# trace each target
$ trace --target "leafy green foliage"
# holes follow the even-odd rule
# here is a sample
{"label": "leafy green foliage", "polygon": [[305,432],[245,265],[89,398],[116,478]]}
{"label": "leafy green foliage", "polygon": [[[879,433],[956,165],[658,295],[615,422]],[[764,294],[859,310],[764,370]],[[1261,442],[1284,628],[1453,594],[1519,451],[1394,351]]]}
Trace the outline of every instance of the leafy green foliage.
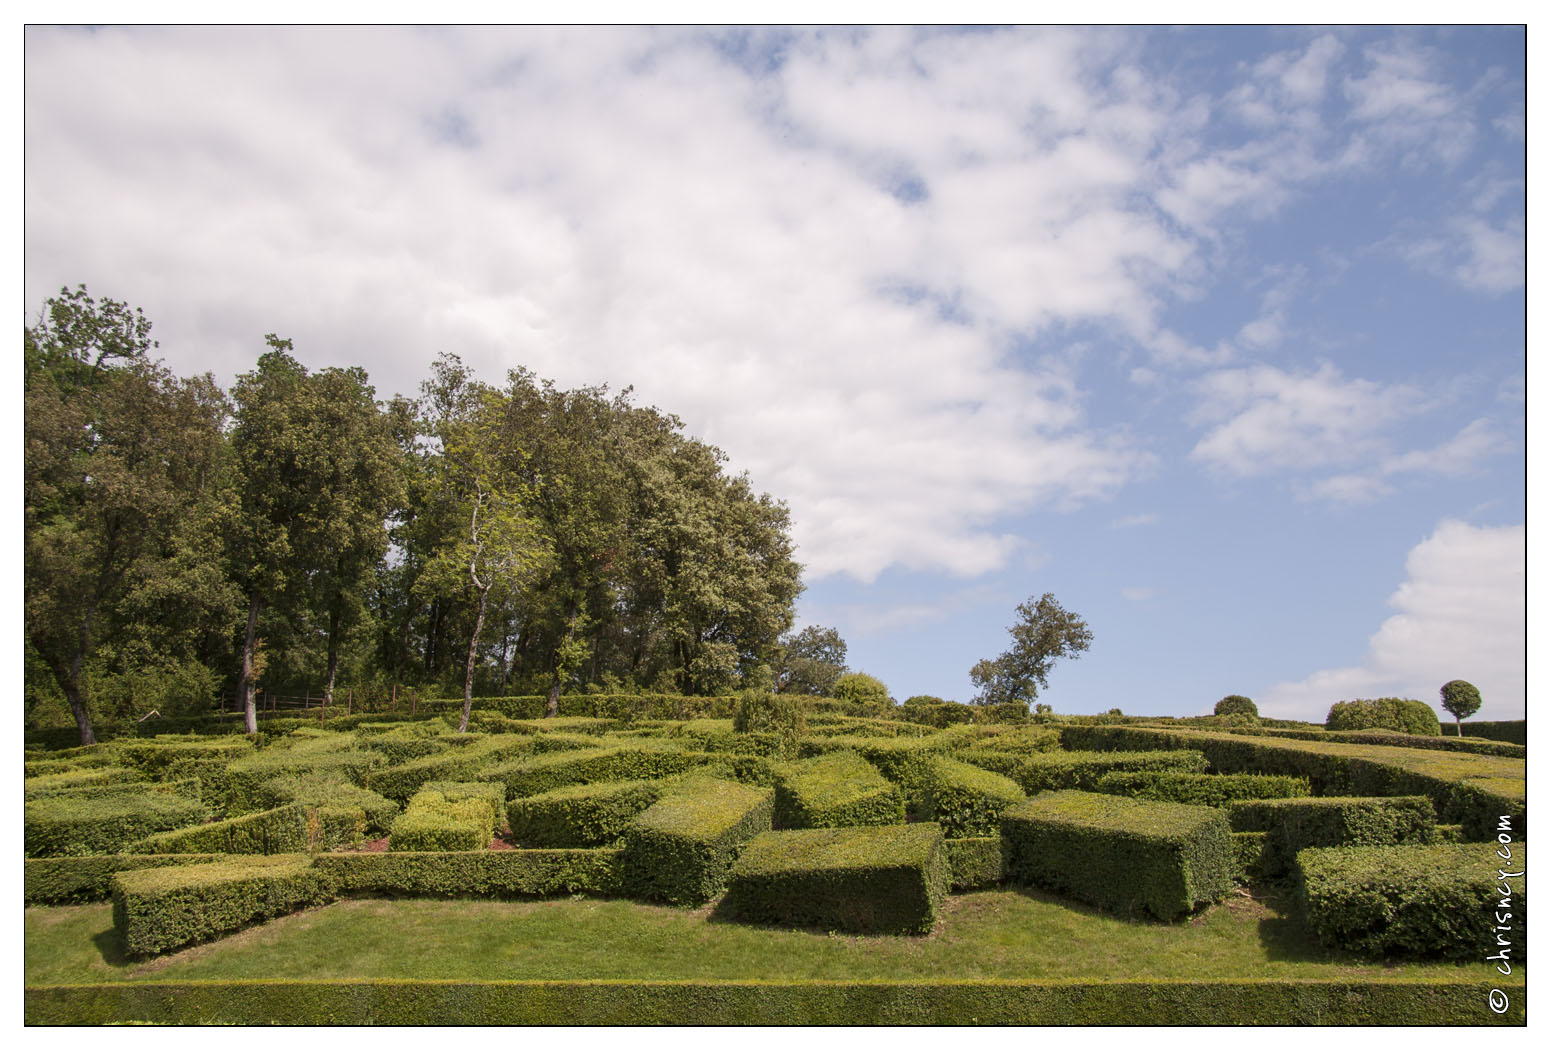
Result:
{"label": "leafy green foliage", "polygon": [[1338,731],[1384,728],[1410,734],[1438,736],[1441,732],[1436,713],[1426,704],[1420,701],[1395,698],[1381,698],[1338,702],[1330,708],[1325,725],[1327,730]]}
{"label": "leafy green foliage", "polygon": [[1225,696],[1215,704],[1213,714],[1220,716],[1243,715],[1258,717],[1258,709],[1251,698],[1236,694]]}
{"label": "leafy green foliage", "polygon": [[811,625],[795,633],[783,636],[771,659],[775,692],[819,696],[832,696],[836,683],[848,670],[845,663],[847,646],[835,628]]}
{"label": "leafy green foliage", "polygon": [[664,791],[661,781],[636,780],[573,785],[514,800],[508,810],[512,834],[519,843],[531,847],[590,847],[611,844],[620,839],[636,816],[658,801]]}
{"label": "leafy green foliage", "polygon": [[778,767],[776,775],[775,825],[784,828],[818,828],[897,824],[905,821],[904,801],[899,791],[862,757],[851,751],[836,751]]}
{"label": "leafy green foliage", "polygon": [[1460,721],[1474,715],[1482,706],[1482,700],[1479,690],[1469,682],[1462,680],[1450,680],[1439,689],[1443,708],[1456,718],[1456,736],[1463,736]]}
{"label": "leafy green foliage", "polygon": [[732,732],[739,734],[761,733],[773,735],[779,743],[778,752],[784,755],[795,755],[799,740],[807,730],[807,705],[801,698],[746,689],[739,696],[733,713]]}
{"label": "leafy green foliage", "polygon": [[833,698],[853,706],[859,714],[878,715],[886,713],[892,706],[887,688],[883,682],[875,677],[861,672],[848,672],[835,679],[831,692]]}
{"label": "leafy green foliage", "polygon": [[1234,832],[1266,832],[1261,861],[1264,870],[1276,874],[1289,868],[1299,851],[1311,847],[1391,845],[1406,843],[1426,844],[1433,839],[1436,820],[1431,802],[1422,796],[1399,796],[1391,797],[1333,797],[1270,799],[1231,803],[1227,812]]}
{"label": "leafy green foliage", "polygon": [[627,832],[622,874],[624,886],[631,895],[675,904],[698,905],[722,892],[733,863],[744,844],[760,832],[770,830],[774,805],[774,791],[730,782],[700,782],[696,789],[665,797],[642,813]]}
{"label": "leafy green foliage", "polygon": [[618,847],[598,849],[511,850],[491,851],[351,853],[319,854],[314,865],[343,894],[384,894],[420,897],[470,898],[555,897],[581,893],[609,896],[620,890],[619,868],[621,851]]}
{"label": "leafy green foliage", "polygon": [[1017,606],[1018,620],[1009,630],[1013,640],[1013,647],[994,659],[980,661],[970,671],[970,677],[980,691],[977,704],[1020,704],[1026,707],[1048,683],[1048,674],[1057,659],[1077,656],[1088,649],[1092,640],[1092,632],[1080,617],[1065,610],[1049,592],[1036,600],[1031,599]]}
{"label": "leafy green foliage", "polygon": [[1139,771],[1114,771],[1101,776],[1092,788],[1101,793],[1206,806],[1225,806],[1234,801],[1274,798],[1307,797],[1311,791],[1307,779],[1277,775],[1239,774],[1204,774]]}
{"label": "leafy green foliage", "polygon": [[198,800],[168,793],[148,791],[141,795],[82,798],[55,796],[27,801],[24,812],[24,839],[26,856],[33,857],[119,853],[136,840],[155,832],[179,828],[201,822],[209,815],[206,807]]}
{"label": "leafy green foliage", "polygon": [[1025,799],[1024,793],[1014,781],[996,773],[943,756],[934,756],[929,762],[930,772],[924,804],[924,813],[939,824],[947,838],[982,837],[999,833],[1001,813]]}

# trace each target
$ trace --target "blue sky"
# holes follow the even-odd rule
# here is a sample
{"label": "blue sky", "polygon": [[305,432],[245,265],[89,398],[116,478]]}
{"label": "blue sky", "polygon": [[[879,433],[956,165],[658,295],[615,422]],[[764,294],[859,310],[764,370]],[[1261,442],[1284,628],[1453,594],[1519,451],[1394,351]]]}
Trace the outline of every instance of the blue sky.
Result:
{"label": "blue sky", "polygon": [[1058,711],[1193,714],[1231,691],[1256,697],[1264,713],[1319,719],[1336,699],[1398,695],[1433,701],[1445,679],[1470,678],[1486,696],[1481,719],[1525,715],[1525,32],[1511,27],[1436,30],[846,30],[842,31],[29,29],[26,34],[26,308],[69,283],[144,307],[170,366],[232,382],[278,331],[309,365],[364,364],[382,395],[413,392],[436,352],[455,350],[489,380],[520,363],[565,385],[606,382],[675,414],[792,509],[807,584],[798,621],[839,627],[854,667],[882,677],[894,694],[970,698],[969,666],[1002,651],[1016,604],[1047,591],[1087,619],[1096,637],[1089,654],[1055,668],[1045,697]]}

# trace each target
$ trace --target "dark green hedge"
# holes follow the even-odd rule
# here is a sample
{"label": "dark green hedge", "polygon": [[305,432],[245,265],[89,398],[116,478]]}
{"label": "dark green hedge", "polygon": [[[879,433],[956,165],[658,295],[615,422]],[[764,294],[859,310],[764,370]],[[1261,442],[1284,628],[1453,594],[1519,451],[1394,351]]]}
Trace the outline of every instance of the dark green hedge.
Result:
{"label": "dark green hedge", "polygon": [[[147,982],[31,987],[24,990],[24,1019],[27,1025],[96,1025],[122,1021],[305,1025],[762,1025],[766,1026],[955,1025],[1326,1025],[1525,1025],[1526,987],[1521,977],[1511,979],[1442,981],[1429,983],[1343,980],[1175,981],[926,980],[692,981],[595,980],[492,982],[371,980]],[[1491,991],[1500,989],[1508,1009],[1499,1016],[1487,1007]]]}
{"label": "dark green hedge", "polygon": [[626,832],[623,872],[625,890],[629,896],[663,901],[673,904],[700,904],[720,894],[739,851],[753,836],[771,829],[774,804],[774,790],[731,782],[709,781],[698,783],[683,793],[665,797],[642,813]]}
{"label": "dark green hedge", "polygon": [[390,833],[390,850],[422,852],[474,851],[487,849],[504,817],[504,794],[501,786],[489,783],[433,782],[422,788],[409,802],[404,813],[394,820]]}
{"label": "dark green hedge", "polygon": [[481,779],[478,775],[490,767],[512,761],[514,757],[533,752],[535,737],[527,734],[504,734],[500,735],[450,735],[438,738],[450,745],[449,750],[370,772],[364,786],[386,797],[404,803],[427,783],[446,781],[467,782]]}
{"label": "dark green hedge", "polygon": [[415,897],[550,897],[581,893],[609,896],[620,892],[620,848],[584,850],[512,850],[461,852],[364,852],[317,854],[314,866],[328,877],[343,895],[364,894]]}
{"label": "dark green hedge", "polygon": [[512,836],[525,846],[555,848],[600,846],[618,841],[637,815],[658,801],[664,791],[661,781],[638,780],[584,785],[573,785],[514,800],[507,809]]}
{"label": "dark green hedge", "polygon": [[1200,752],[1189,750],[1126,753],[1074,751],[1032,754],[1021,758],[1008,775],[1028,793],[1066,789],[1093,790],[1103,776],[1116,771],[1202,773],[1207,769],[1207,760]]}
{"label": "dark green hedge", "polygon": [[1311,935],[1328,948],[1370,957],[1486,961],[1501,973],[1522,974],[1526,943],[1526,844],[1517,842],[1309,849],[1298,853],[1295,866],[1299,904]]}
{"label": "dark green hedge", "polygon": [[1205,753],[1214,772],[1280,774],[1307,778],[1316,796],[1364,795],[1369,796],[1428,795],[1443,821],[1466,825],[1466,834],[1481,841],[1494,836],[1498,815],[1512,814],[1516,836],[1525,837],[1524,761],[1505,757],[1470,755],[1379,746],[1243,737],[1230,734],[1119,726],[1063,726],[1063,741],[1068,747],[1133,750],[1193,748]]}
{"label": "dark green hedge", "polygon": [[1287,872],[1298,852],[1308,847],[1369,846],[1409,843],[1422,844],[1432,841],[1436,823],[1431,802],[1423,796],[1403,797],[1325,797],[1234,802],[1227,810],[1232,829],[1238,832],[1263,831],[1266,835],[1261,862],[1266,873]]}
{"label": "dark green hedge", "polygon": [[1459,724],[1466,738],[1474,737],[1515,744],[1522,746],[1527,744],[1527,720],[1514,721],[1466,721]]}
{"label": "dark green hedge", "polygon": [[142,795],[90,798],[52,797],[29,801],[25,804],[24,825],[25,854],[29,857],[63,856],[120,853],[131,843],[152,833],[200,823],[208,817],[208,810],[200,801],[169,793],[149,791]]}
{"label": "dark green hedge", "polygon": [[1233,853],[1233,871],[1235,882],[1251,883],[1267,875],[1262,865],[1262,858],[1266,836],[1265,832],[1233,832],[1230,837]]}
{"label": "dark green hedge", "polygon": [[906,825],[773,831],[754,837],[734,864],[722,907],[728,915],[751,921],[863,933],[926,934],[933,928],[951,884],[950,865],[940,828],[933,823]]}
{"label": "dark green hedge", "polygon": [[103,789],[116,789],[126,785],[147,786],[146,778],[140,770],[134,768],[110,766],[101,766],[88,769],[63,770],[35,775],[29,774],[24,781],[24,795],[27,800],[46,798],[51,796],[81,794],[95,789],[99,795]]}
{"label": "dark green hedge", "polygon": [[1001,884],[1004,877],[1004,859],[1001,838],[997,836],[948,839],[946,845],[951,874],[951,888],[954,893],[991,888]]}
{"label": "dark green hedge", "polygon": [[907,808],[915,809],[924,803],[930,774],[929,758],[946,750],[950,742],[937,735],[926,737],[867,737],[846,734],[829,737],[806,737],[799,742],[799,757],[808,758],[835,751],[854,751],[874,767],[887,779],[898,786],[904,796]]}
{"label": "dark green hedge", "polygon": [[204,864],[123,871],[112,877],[113,919],[131,957],[158,954],[235,931],[253,922],[269,919],[333,899],[328,877],[314,869],[308,856],[252,856]]}
{"label": "dark green hedge", "polygon": [[1016,783],[1004,776],[945,756],[935,756],[930,759],[929,776],[924,804],[925,815],[939,824],[947,837],[954,839],[999,835],[1001,814],[1024,799],[1024,793]]}
{"label": "dark green hedge", "polygon": [[1101,777],[1094,785],[1093,791],[1134,798],[1221,807],[1240,800],[1305,797],[1311,793],[1307,779],[1276,775],[1240,774],[1192,774],[1164,772],[1115,771]]}
{"label": "dark green hedge", "polygon": [[115,855],[26,859],[24,866],[24,890],[26,905],[49,905],[72,904],[107,900],[111,895],[111,883],[114,873],[134,869],[195,864],[224,860],[221,854],[162,855]]}
{"label": "dark green hedge", "polygon": [[254,754],[254,740],[244,736],[227,735],[213,738],[171,737],[137,741],[115,741],[111,746],[124,760],[154,779],[166,778],[170,767],[177,763],[188,760],[217,760],[225,764]]}
{"label": "dark green hedge", "polygon": [[1053,890],[1097,906],[1130,915],[1144,909],[1161,920],[1172,921],[1202,904],[1219,900],[1232,889],[1233,853],[1227,816],[1220,809],[1141,800],[1077,791],[1038,794],[1008,811],[1001,822],[1008,880]]}
{"label": "dark green hedge", "polygon": [[775,826],[782,828],[831,828],[904,823],[905,818],[904,800],[898,789],[873,766],[855,752],[839,750],[781,766],[776,769]]}
{"label": "dark green hedge", "polygon": [[[731,718],[736,697],[694,697],[665,694],[574,694],[560,696],[558,704],[559,716],[604,718],[626,722],[642,719],[661,719],[684,720],[699,718]],[[472,707],[477,711],[498,713],[516,719],[537,720],[545,718],[547,697],[541,695],[475,698]],[[458,711],[462,704],[461,699],[449,700],[429,700],[420,702],[419,710],[440,713]]]}
{"label": "dark green hedge", "polygon": [[370,790],[354,785],[333,773],[290,775],[266,782],[261,789],[262,798],[273,808],[297,803],[309,807],[352,808],[361,810],[365,817],[367,833],[385,834],[400,809],[398,804]]}
{"label": "dark green hedge", "polygon": [[[294,747],[269,746],[252,755],[228,763],[225,768],[224,787],[226,792],[225,813],[230,817],[262,810],[267,799],[265,788],[268,782],[281,777],[304,775],[335,776],[365,788],[371,772],[385,765],[386,758],[378,752],[336,747]],[[337,735],[343,745],[353,744],[353,736]]]}
{"label": "dark green hedge", "polygon": [[1227,732],[1251,736],[1357,744],[1366,744],[1524,758],[1528,750],[1522,745],[1482,739],[1478,740],[1453,736],[1423,736],[1388,730],[1340,731],[1333,732],[1319,729],[1295,730],[1229,728]]}

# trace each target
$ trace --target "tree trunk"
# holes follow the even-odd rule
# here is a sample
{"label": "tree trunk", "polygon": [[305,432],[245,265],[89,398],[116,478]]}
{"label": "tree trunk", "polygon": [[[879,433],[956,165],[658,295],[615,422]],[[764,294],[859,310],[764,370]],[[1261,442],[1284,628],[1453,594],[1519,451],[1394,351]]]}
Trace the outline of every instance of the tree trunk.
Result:
{"label": "tree trunk", "polygon": [[561,652],[565,650],[573,639],[578,611],[572,610],[569,615],[566,634],[563,642],[557,650],[553,664],[554,668],[553,679],[546,701],[546,718],[558,718],[558,701],[562,685]]}
{"label": "tree trunk", "polygon": [[257,727],[253,675],[253,661],[256,627],[260,604],[259,597],[255,593],[250,599],[250,605],[244,643],[242,651],[240,674],[238,684],[238,694],[242,701],[244,711],[245,731],[249,736],[258,733]]}
{"label": "tree trunk", "polygon": [[337,603],[330,609],[329,622],[329,635],[327,661],[327,675],[322,704],[325,709],[332,700],[338,665],[338,642],[339,616]]}
{"label": "tree trunk", "polygon": [[97,743],[92,730],[89,717],[82,693],[77,684],[71,683],[63,687],[68,702],[76,721],[79,737],[79,743],[84,746]]}
{"label": "tree trunk", "polygon": [[477,654],[478,641],[484,624],[489,587],[480,590],[475,626],[471,638],[467,658],[462,713],[457,733],[467,732],[471,712],[472,696],[472,685]]}
{"label": "tree trunk", "polygon": [[1462,737],[1462,728],[1460,716],[1456,716],[1456,732],[1457,737]]}

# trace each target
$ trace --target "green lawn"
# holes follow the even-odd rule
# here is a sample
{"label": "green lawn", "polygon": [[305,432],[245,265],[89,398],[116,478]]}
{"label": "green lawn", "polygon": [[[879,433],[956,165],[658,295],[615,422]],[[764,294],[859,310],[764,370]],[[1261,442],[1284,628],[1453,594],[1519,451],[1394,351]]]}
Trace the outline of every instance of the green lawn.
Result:
{"label": "green lawn", "polygon": [[952,897],[934,933],[925,937],[835,935],[817,931],[768,929],[721,921],[710,907],[692,911],[616,900],[571,899],[534,902],[354,899],[284,917],[214,942],[148,961],[127,961],[107,904],[25,910],[25,983],[29,986],[111,982],[274,979],[426,979],[499,981],[545,979],[774,980],[1046,979],[1099,981],[1152,979],[1490,981],[1486,965],[1366,963],[1322,952],[1308,945],[1271,891],[1256,899],[1242,893],[1181,924],[1129,922],[1037,892],[997,890]]}

